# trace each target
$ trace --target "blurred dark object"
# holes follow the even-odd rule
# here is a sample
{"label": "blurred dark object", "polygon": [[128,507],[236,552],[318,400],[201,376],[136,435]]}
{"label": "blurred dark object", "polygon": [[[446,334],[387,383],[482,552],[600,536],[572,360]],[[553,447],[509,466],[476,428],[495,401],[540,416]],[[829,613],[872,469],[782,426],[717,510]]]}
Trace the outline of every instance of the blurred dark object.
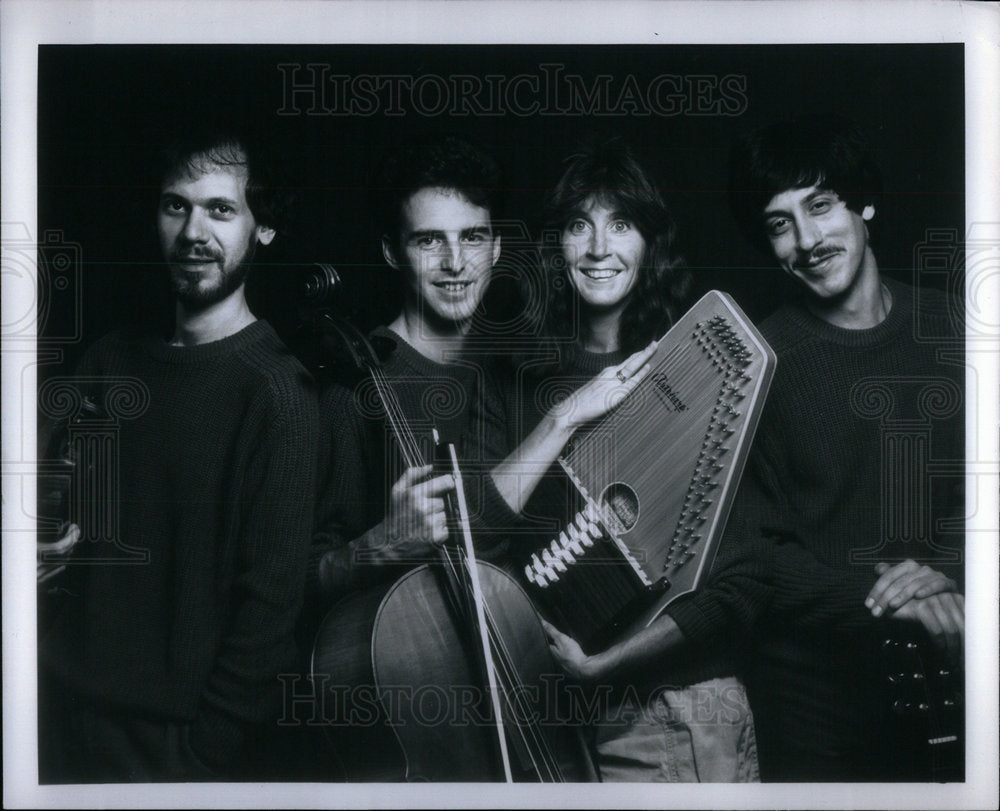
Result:
{"label": "blurred dark object", "polygon": [[36,543],[38,551],[38,583],[43,582],[58,573],[63,567],[60,541],[64,539],[73,523],[80,523],[79,513],[80,505],[74,503],[73,493],[80,490],[75,485],[79,476],[86,475],[86,462],[80,458],[78,446],[73,442],[72,427],[101,418],[101,410],[92,397],[83,397],[76,413],[69,417],[44,426],[40,435],[43,445],[37,468],[37,516]]}

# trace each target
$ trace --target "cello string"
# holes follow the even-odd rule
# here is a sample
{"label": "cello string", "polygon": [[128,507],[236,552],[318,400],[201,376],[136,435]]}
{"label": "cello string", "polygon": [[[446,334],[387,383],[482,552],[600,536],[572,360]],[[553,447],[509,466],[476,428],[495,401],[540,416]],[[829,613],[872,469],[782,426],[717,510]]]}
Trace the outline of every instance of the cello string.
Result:
{"label": "cello string", "polygon": [[411,467],[420,466],[425,463],[416,440],[409,426],[402,408],[395,391],[386,378],[383,371],[376,367],[371,370],[373,379],[386,411],[387,417],[401,447],[407,465]]}
{"label": "cello string", "polygon": [[[502,668],[501,675],[504,681],[502,696],[508,708],[515,707],[515,718],[532,718],[532,708],[528,703],[523,691],[517,689],[520,683],[513,665],[511,655],[502,635],[497,629],[496,621],[488,602],[484,600],[484,611],[487,616],[487,626],[493,648],[497,651],[496,661],[498,670]],[[551,779],[563,780],[561,770],[543,733],[537,727],[537,723],[514,723],[532,760],[536,771],[541,776],[538,760],[542,760]],[[525,727],[531,732],[532,740],[528,739]],[[459,549],[460,556],[465,554]]]}
{"label": "cello string", "polygon": [[512,658],[502,636],[497,630],[496,621],[488,602],[484,601],[484,612],[487,617],[487,625],[491,643],[496,652],[494,659],[497,675],[502,685],[501,696],[508,711],[514,720],[514,724],[535,771],[541,780],[559,781],[563,779],[561,770],[544,736],[533,721],[521,722],[517,719],[532,719],[532,707],[528,704],[523,691],[518,688],[521,683],[512,664]]}
{"label": "cello string", "polygon": [[[509,649],[497,630],[496,621],[485,598],[483,604],[488,640],[492,650],[497,651],[498,664],[494,659],[494,675],[500,675],[504,686],[500,693],[508,712],[521,712],[513,718],[530,718],[531,707],[527,705],[521,690],[516,689],[519,682],[512,664]],[[397,395],[380,368],[372,367],[370,371],[386,411],[387,418],[398,439],[406,462],[411,467],[423,464],[423,458],[416,440],[409,426]],[[520,722],[515,724],[538,777],[544,780],[543,767],[549,779],[562,779],[561,771],[546,740],[534,724],[530,724],[531,740]],[[455,606],[455,592],[465,595],[465,615],[469,618],[474,597],[469,579],[469,564],[466,559],[460,567],[456,565],[448,549],[441,547],[441,558],[453,594],[452,601]],[[459,546],[456,550],[461,560],[466,556]]]}

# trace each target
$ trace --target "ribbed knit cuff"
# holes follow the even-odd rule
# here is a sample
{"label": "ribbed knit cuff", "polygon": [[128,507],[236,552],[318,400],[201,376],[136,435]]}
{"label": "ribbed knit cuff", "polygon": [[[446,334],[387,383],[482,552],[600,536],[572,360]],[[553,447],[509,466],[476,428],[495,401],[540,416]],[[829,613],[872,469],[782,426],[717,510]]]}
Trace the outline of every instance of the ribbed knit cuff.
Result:
{"label": "ribbed knit cuff", "polygon": [[664,612],[672,618],[684,635],[686,641],[698,643],[717,635],[720,631],[720,625],[719,618],[708,615],[689,595],[685,596],[673,602]]}

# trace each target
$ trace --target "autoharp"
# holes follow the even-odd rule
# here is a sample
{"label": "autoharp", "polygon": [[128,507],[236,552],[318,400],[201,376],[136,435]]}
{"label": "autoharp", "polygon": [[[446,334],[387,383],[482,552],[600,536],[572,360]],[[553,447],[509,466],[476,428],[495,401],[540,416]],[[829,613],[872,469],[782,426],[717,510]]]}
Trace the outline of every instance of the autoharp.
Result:
{"label": "autoharp", "polygon": [[647,374],[626,398],[592,427],[576,433],[558,461],[582,496],[584,506],[554,541],[533,553],[524,571],[532,594],[558,626],[575,638],[588,654],[651,623],[672,600],[699,587],[711,568],[775,368],[775,355],[730,296],[713,290],[700,299],[660,341]]}

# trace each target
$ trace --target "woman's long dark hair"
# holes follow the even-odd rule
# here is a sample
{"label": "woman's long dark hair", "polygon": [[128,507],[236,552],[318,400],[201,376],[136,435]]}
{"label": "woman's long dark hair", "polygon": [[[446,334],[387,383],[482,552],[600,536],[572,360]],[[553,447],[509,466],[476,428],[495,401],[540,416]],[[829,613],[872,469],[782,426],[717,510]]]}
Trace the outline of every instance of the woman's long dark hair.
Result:
{"label": "woman's long dark hair", "polygon": [[690,273],[675,248],[675,223],[656,185],[620,138],[584,148],[565,160],[566,169],[545,202],[540,247],[547,299],[541,332],[551,339],[570,335],[578,302],[576,292],[567,276],[567,263],[561,249],[561,234],[571,219],[579,214],[589,199],[593,199],[625,216],[638,228],[646,243],[646,252],[640,264],[637,282],[623,311],[619,329],[619,348],[631,352],[636,351],[664,333],[679,315],[691,283]]}

